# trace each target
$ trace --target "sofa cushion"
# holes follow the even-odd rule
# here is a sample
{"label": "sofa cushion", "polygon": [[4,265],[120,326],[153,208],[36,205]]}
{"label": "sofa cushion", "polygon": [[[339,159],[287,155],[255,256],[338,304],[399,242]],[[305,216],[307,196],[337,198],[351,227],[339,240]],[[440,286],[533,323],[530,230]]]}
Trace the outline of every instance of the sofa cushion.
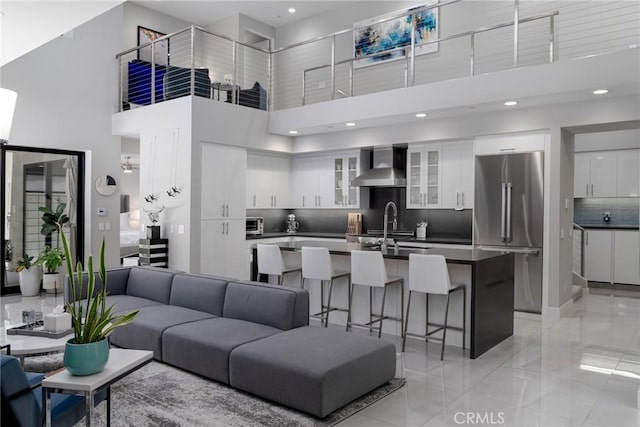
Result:
{"label": "sofa cushion", "polygon": [[231,352],[229,364],[230,384],[234,387],[319,417],[324,417],[339,408],[391,380],[395,376],[396,356],[394,344],[388,341],[362,335],[318,327],[300,327],[240,346]]}
{"label": "sofa cushion", "polygon": [[[143,350],[150,350],[154,352],[154,358],[161,361],[163,360],[161,339],[163,331],[173,326],[213,317],[211,314],[176,306],[162,305],[141,308],[133,322],[125,326],[117,328],[111,333],[111,342],[116,345],[122,347]],[[185,348],[181,348],[180,351],[185,351]]]}
{"label": "sofa cushion", "polygon": [[132,267],[129,275],[126,294],[132,296],[150,299],[165,304],[169,304],[170,294],[173,277],[177,272],[168,269],[149,267]]}
{"label": "sofa cushion", "polygon": [[270,326],[283,330],[308,325],[309,311],[308,294],[307,290],[277,286],[272,286],[254,282],[232,282],[228,284],[225,299],[223,315],[227,318],[232,318]]}
{"label": "sofa cushion", "polygon": [[[109,269],[107,273],[107,291],[108,295],[122,295],[126,294],[128,280],[131,268],[129,267],[125,267],[123,268],[117,268]],[[87,295],[87,284],[88,278],[87,273],[83,273],[83,282],[81,286],[76,285],[76,300],[86,299]],[[70,302],[71,291],[67,275],[65,281],[64,293],[66,302]],[[103,285],[98,273],[95,273],[96,285],[94,295],[103,289]]]}
{"label": "sofa cushion", "polygon": [[169,304],[206,312],[218,316],[222,316],[225,293],[228,281],[223,279],[207,276],[197,275],[177,274],[173,279]]}
{"label": "sofa cushion", "polygon": [[229,354],[237,346],[282,332],[275,328],[241,320],[222,318],[214,318],[176,326],[166,329],[162,338],[163,352],[163,361],[173,365],[224,383],[229,383]]}
{"label": "sofa cushion", "polygon": [[127,313],[131,311],[138,310],[145,307],[156,306],[162,305],[162,304],[148,299],[136,297],[125,295],[111,295],[107,297],[106,302],[106,306],[114,305],[113,314],[122,314]]}

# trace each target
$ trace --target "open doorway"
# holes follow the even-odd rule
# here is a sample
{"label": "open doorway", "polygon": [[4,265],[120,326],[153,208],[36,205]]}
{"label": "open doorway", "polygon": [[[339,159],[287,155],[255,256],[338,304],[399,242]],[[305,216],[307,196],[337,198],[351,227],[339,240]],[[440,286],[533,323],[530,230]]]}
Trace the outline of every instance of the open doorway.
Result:
{"label": "open doorway", "polygon": [[122,142],[121,165],[122,173],[120,179],[121,186],[120,215],[120,256],[121,264],[126,265],[138,265],[139,243],[141,236],[141,226],[140,217],[141,213],[140,192],[140,164],[139,141],[134,139],[123,138]]}
{"label": "open doorway", "polygon": [[574,146],[573,207],[573,260],[574,286],[588,287],[592,290],[621,291],[632,291],[640,297],[640,133],[638,122],[587,126],[572,128]]}
{"label": "open doorway", "polygon": [[271,39],[267,37],[248,29],[245,29],[244,39],[246,44],[258,48],[263,49],[270,50],[272,41]]}

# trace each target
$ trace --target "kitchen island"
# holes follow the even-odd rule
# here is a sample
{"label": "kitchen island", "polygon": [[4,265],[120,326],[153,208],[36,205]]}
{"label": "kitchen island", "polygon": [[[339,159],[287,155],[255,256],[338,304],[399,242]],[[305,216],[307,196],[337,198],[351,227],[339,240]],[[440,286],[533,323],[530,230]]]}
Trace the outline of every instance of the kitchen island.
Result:
{"label": "kitchen island", "polygon": [[[405,281],[405,294],[408,294],[408,261],[410,253],[445,255],[449,268],[451,281],[467,285],[467,345],[471,359],[476,358],[513,334],[514,268],[514,254],[468,249],[456,249],[438,248],[426,249],[390,247],[384,250],[357,243],[312,241],[278,243],[286,262],[299,264],[300,252],[303,246],[324,247],[328,248],[336,269],[349,271],[351,250],[376,250],[382,252],[389,275],[403,277]],[[408,328],[409,332],[423,333],[426,321],[425,317],[426,309],[424,296],[415,293]],[[363,287],[355,287],[352,313],[355,322],[368,321],[368,291]],[[444,314],[444,297],[431,296],[429,300],[428,321],[430,327],[441,325]],[[460,328],[462,320],[462,295],[452,294],[449,325]],[[401,310],[406,310],[396,292],[389,290],[385,314],[398,318]],[[347,285],[336,282],[331,306],[346,307],[348,299]],[[310,312],[320,311],[319,285],[306,285],[310,292]],[[383,332],[400,336],[402,329],[398,322],[387,320],[384,325]],[[461,332],[452,328],[447,335],[447,345],[461,346]],[[331,312],[330,322],[345,325],[346,313]],[[252,249],[253,258],[251,280],[257,280],[257,250],[255,244]],[[374,304],[376,313],[380,306],[380,294]],[[299,286],[299,282],[287,281],[288,286]]]}

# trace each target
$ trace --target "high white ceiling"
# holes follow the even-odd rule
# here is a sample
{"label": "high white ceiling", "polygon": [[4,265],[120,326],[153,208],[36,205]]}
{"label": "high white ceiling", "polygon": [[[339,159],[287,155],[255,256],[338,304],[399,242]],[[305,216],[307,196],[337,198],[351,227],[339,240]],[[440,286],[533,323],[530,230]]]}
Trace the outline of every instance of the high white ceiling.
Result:
{"label": "high white ceiling", "polygon": [[[269,1],[265,0],[251,1],[185,0],[132,0],[137,4],[198,25],[203,26],[239,13],[243,14],[275,27],[292,23],[356,3],[371,3],[366,0],[320,1],[315,0],[277,1]],[[288,8],[296,8],[296,13],[289,13]]]}

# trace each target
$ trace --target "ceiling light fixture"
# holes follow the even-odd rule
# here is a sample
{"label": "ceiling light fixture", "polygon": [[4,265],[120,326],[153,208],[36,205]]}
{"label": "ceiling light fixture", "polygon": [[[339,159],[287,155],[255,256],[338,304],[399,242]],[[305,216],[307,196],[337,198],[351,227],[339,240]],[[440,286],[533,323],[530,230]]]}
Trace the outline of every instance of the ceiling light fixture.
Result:
{"label": "ceiling light fixture", "polygon": [[418,118],[423,118],[427,116],[427,114],[425,113],[418,113],[414,115]]}
{"label": "ceiling light fixture", "polygon": [[289,7],[288,12],[293,14],[294,12],[295,14],[296,10],[295,8],[290,8]]}
{"label": "ceiling light fixture", "polygon": [[593,93],[595,95],[600,95],[605,94],[609,92],[607,89],[597,89],[599,90],[594,90]]}
{"label": "ceiling light fixture", "polygon": [[516,101],[508,101],[503,104],[506,106],[514,106],[518,104],[518,102]]}
{"label": "ceiling light fixture", "polygon": [[298,131],[296,130],[289,130],[288,133],[292,135],[297,135],[298,133]]}
{"label": "ceiling light fixture", "polygon": [[347,122],[345,125],[349,127],[357,126],[356,125],[356,123],[352,122]]}
{"label": "ceiling light fixture", "polygon": [[138,166],[134,165],[130,163],[131,156],[125,156],[125,162],[121,166],[123,173],[125,173],[129,174],[133,173],[133,170],[138,169]]}

